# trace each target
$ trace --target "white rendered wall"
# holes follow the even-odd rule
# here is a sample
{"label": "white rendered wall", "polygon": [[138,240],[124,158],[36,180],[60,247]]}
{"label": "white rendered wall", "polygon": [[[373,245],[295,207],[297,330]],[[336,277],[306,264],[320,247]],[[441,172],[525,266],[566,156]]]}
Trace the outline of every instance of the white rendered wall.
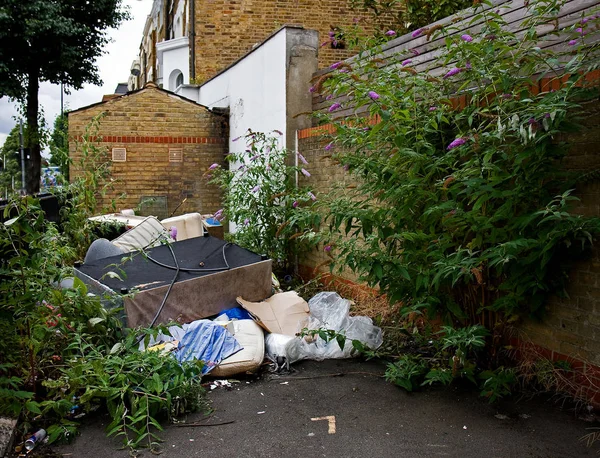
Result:
{"label": "white rendered wall", "polygon": [[160,75],[158,75],[162,80],[163,88],[172,91],[176,89],[172,83],[173,79],[171,77],[174,71],[182,71],[184,84],[189,84],[189,41],[187,37],[182,37],[162,42],[157,44],[157,49],[158,59],[160,63]]}
{"label": "white rendered wall", "polygon": [[[246,139],[234,140],[246,134],[249,130],[267,133],[277,130],[281,132],[280,141],[281,148],[285,145],[286,125],[286,29],[282,30],[262,44],[251,53],[217,76],[200,87],[198,103],[210,107],[229,108],[229,152],[242,153],[246,148]],[[229,231],[235,232],[235,225],[230,223]],[[231,167],[238,167],[236,163]]]}
{"label": "white rendered wall", "polygon": [[200,87],[198,103],[210,107],[230,108],[230,119],[229,151],[238,153],[246,149],[243,141],[232,142],[234,139],[243,135],[250,129],[265,133],[275,130],[282,132],[282,146],[285,138],[286,130],[286,30],[283,29],[237,63]]}

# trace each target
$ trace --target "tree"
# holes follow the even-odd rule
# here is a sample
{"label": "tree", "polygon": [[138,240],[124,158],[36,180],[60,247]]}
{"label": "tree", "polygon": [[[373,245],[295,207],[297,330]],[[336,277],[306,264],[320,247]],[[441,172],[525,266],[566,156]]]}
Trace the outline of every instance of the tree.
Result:
{"label": "tree", "polygon": [[62,175],[68,182],[69,176],[68,133],[68,117],[66,112],[57,116],[54,123],[54,128],[49,140],[50,154],[50,164],[59,166]]}
{"label": "tree", "polygon": [[41,154],[38,114],[38,94],[40,81],[48,81],[56,84],[61,83],[70,88],[80,89],[84,83],[101,84],[95,60],[103,53],[104,46],[108,43],[107,29],[116,27],[129,16],[121,6],[122,0],[29,0],[25,2],[18,0],[0,0],[0,95],[25,102],[27,126],[25,140],[30,156],[27,166],[27,192],[32,193],[39,191]]}
{"label": "tree", "polygon": [[2,161],[2,169],[0,172],[0,198],[4,198],[6,190],[12,190],[13,176],[15,182],[15,186],[17,189],[21,187],[21,172],[19,131],[19,127],[17,124],[11,131],[0,151],[0,161]]}

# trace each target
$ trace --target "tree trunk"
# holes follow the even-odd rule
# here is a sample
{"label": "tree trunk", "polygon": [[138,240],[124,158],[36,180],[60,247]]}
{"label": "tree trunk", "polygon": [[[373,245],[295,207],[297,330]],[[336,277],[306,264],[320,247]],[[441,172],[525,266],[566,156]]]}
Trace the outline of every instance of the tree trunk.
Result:
{"label": "tree trunk", "polygon": [[30,158],[26,162],[26,192],[31,195],[39,192],[40,185],[41,163],[41,151],[39,127],[38,123],[39,103],[38,99],[39,87],[39,68],[35,67],[30,69],[28,79],[26,106],[27,127],[25,138],[25,145],[28,149]]}

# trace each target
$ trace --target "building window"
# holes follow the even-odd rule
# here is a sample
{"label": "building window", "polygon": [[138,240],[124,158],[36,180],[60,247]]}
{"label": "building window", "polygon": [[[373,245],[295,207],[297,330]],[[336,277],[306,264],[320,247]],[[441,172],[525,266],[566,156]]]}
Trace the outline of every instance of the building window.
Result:
{"label": "building window", "polygon": [[112,161],[115,162],[126,162],[126,148],[112,148]]}
{"label": "building window", "polygon": [[176,69],[177,70],[173,70],[169,76],[168,83],[168,88],[169,90],[174,91],[180,86],[184,84],[184,78],[183,74],[180,70]]}
{"label": "building window", "polygon": [[182,162],[183,160],[183,149],[181,148],[169,148],[169,162]]}

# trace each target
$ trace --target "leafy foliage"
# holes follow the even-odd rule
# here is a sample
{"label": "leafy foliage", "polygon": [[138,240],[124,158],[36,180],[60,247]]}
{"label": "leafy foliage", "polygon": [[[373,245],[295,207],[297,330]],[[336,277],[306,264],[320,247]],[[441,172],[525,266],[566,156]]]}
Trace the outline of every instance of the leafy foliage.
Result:
{"label": "leafy foliage", "polygon": [[49,141],[50,155],[50,163],[60,167],[60,171],[63,177],[68,181],[69,179],[69,164],[70,166],[69,155],[68,128],[68,116],[66,112],[57,116],[54,122],[54,127]]}
{"label": "leafy foliage", "polygon": [[[586,33],[597,27],[597,15],[550,35],[568,46],[539,48],[539,26],[556,23],[561,2],[553,0],[529,2],[530,15],[518,36],[488,1],[476,7],[466,26],[451,25],[428,30],[428,38],[444,40],[439,58],[430,65],[437,73],[414,68],[409,49],[382,62],[377,47],[364,49],[354,62],[341,64],[315,87],[325,94],[350,96],[350,101],[331,105],[330,113],[351,104],[359,114],[336,124],[336,158],[358,185],[336,189],[319,204],[328,224],[317,237],[335,248],[336,265],[353,270],[372,285],[378,285],[392,302],[405,301],[407,313],[426,311],[458,324],[481,324],[498,333],[506,321],[523,314],[541,315],[547,294],[563,291],[569,260],[585,252],[600,229],[600,220],[572,214],[573,186],[560,167],[567,148],[560,135],[574,130],[577,113],[595,92],[584,83],[584,73],[597,68],[598,43],[588,42]],[[540,92],[531,89],[543,77],[563,75],[561,84]],[[468,102],[457,108],[461,95]]]}
{"label": "leafy foliage", "polygon": [[380,20],[392,18],[393,22],[392,26],[396,28],[396,32],[402,32],[411,31],[433,23],[467,7],[471,6],[472,2],[468,0],[351,0],[352,8],[363,8],[372,13],[375,18]]}
{"label": "leafy foliage", "polygon": [[84,83],[101,84],[95,60],[104,52],[104,47],[108,42],[107,29],[116,27],[129,16],[121,8],[121,0],[73,1],[34,0],[26,2],[14,0],[5,0],[0,7],[0,95],[26,102],[27,131],[26,138],[31,157],[27,175],[27,189],[31,194],[39,189],[41,157],[40,152],[40,137],[38,121],[38,94],[40,81],[62,83],[71,88],[80,89]]}
{"label": "leafy foliage", "polygon": [[45,426],[51,441],[72,438],[77,431],[79,415],[91,412],[100,406],[106,407],[114,419],[106,432],[123,437],[126,446],[133,448],[146,445],[156,452],[162,419],[173,417],[202,408],[201,365],[198,361],[180,364],[173,356],[138,350],[138,342],[162,329],[125,331],[119,318],[120,309],[104,309],[98,296],[89,295],[84,282],[72,277],[73,287],[60,286],[62,281],[72,276],[72,262],[83,254],[95,236],[87,220],[95,208],[96,196],[109,181],[106,169],[101,166],[103,152],[89,140],[95,133],[98,120],[94,120],[81,145],[85,170],[60,196],[64,201],[61,227],[47,221],[38,200],[30,196],[11,200],[5,210],[4,219],[12,218],[5,224],[0,224],[0,327],[4,331],[0,343],[0,414],[17,415],[22,412],[24,421],[21,427],[25,430]]}
{"label": "leafy foliage", "polygon": [[[300,173],[310,175],[304,164],[305,159],[298,154],[298,165],[289,165],[290,153],[280,146],[279,133],[275,132],[278,136],[249,131],[246,135],[237,139],[247,141],[247,149],[240,153],[230,153],[227,157],[230,167],[226,169],[214,163],[207,172],[212,182],[218,184],[224,192],[223,210],[219,210],[215,216],[219,218],[225,218],[236,225],[236,230],[230,237],[235,243],[259,254],[266,254],[276,263],[275,267],[286,272],[289,268],[296,246],[293,241],[300,234],[294,235],[296,228],[311,223],[313,216],[310,212],[302,212],[302,207],[311,203],[314,196],[307,188],[296,188],[296,175]],[[303,221],[305,214],[311,221]]]}

